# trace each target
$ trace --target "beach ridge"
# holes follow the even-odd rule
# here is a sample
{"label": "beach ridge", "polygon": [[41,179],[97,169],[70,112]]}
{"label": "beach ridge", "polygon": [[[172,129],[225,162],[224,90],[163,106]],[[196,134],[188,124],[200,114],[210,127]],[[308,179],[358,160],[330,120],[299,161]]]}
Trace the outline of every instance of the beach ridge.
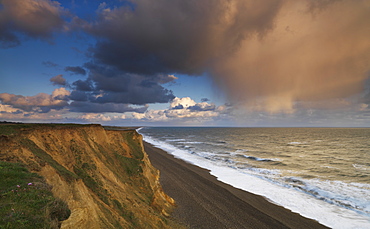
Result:
{"label": "beach ridge", "polygon": [[328,228],[314,220],[306,218],[285,208],[273,204],[263,197],[238,189],[219,181],[207,170],[188,163],[182,160],[178,159],[164,151],[144,141],[145,150],[153,166],[160,170],[160,181],[165,193],[172,197],[176,201],[177,207],[174,211],[171,216],[177,220],[191,228]]}

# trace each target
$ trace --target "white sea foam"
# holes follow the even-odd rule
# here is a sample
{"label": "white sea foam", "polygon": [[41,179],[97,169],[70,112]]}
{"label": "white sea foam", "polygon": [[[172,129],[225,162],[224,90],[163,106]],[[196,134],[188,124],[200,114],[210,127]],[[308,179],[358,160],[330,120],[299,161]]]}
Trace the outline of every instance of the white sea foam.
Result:
{"label": "white sea foam", "polygon": [[323,199],[334,204],[345,206],[356,211],[364,212],[370,216],[370,202],[366,197],[370,197],[370,185],[366,184],[352,183],[348,183],[340,181],[329,181],[327,180],[311,179],[307,185],[306,183],[307,188],[317,192],[321,199]]}
{"label": "white sea foam", "polygon": [[189,141],[184,140],[182,141],[178,141],[178,143],[183,144],[205,144],[203,142]]}
{"label": "white sea foam", "polygon": [[366,170],[364,171],[369,170],[370,170],[370,166],[368,166],[360,164],[353,164],[352,166],[357,169],[360,170]]}
{"label": "white sea foam", "polygon": [[185,139],[180,139],[174,138],[176,139],[166,139],[166,141],[171,142],[171,141],[176,142],[184,142],[187,140]]}
{"label": "white sea foam", "polygon": [[[164,150],[178,158],[203,168],[210,170],[212,175],[216,176],[218,180],[249,192],[264,196],[270,201],[308,218],[314,219],[327,226],[340,229],[365,228],[370,228],[370,218],[366,216],[357,213],[353,211],[318,199],[308,194],[293,188],[279,185],[258,176],[262,171],[258,171],[255,175],[248,174],[246,170],[235,167],[227,166],[216,161],[208,160],[200,155],[189,153],[188,151],[179,149],[165,142],[159,142],[150,137],[144,135],[144,140]],[[315,191],[319,191],[323,192],[322,189],[316,189],[312,187]],[[329,196],[334,194],[328,193],[321,193]],[[366,202],[364,208],[369,208]],[[325,186],[325,183],[317,182]]]}
{"label": "white sea foam", "polygon": [[250,152],[249,151],[248,149],[239,149],[234,152],[232,152],[233,155],[240,154],[242,154],[246,152]]}

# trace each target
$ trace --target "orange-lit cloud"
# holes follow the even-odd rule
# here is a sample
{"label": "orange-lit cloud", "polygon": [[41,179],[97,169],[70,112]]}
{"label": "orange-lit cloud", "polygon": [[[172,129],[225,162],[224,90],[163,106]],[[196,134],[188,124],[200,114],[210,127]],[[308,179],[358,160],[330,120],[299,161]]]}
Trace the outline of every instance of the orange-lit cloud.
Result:
{"label": "orange-lit cloud", "polygon": [[62,30],[65,24],[61,14],[65,14],[64,10],[57,1],[45,0],[0,0],[0,47],[5,48],[13,47],[21,44],[17,34],[13,32],[20,32],[35,38],[50,39],[53,31]]}
{"label": "orange-lit cloud", "polygon": [[365,80],[367,79],[370,68],[370,1],[334,1],[325,5],[313,4],[319,1],[297,1],[286,1],[275,19],[275,28],[262,37],[255,35],[244,40],[239,50],[234,54],[225,58],[214,66],[213,74],[219,86],[227,91],[231,99],[244,103],[249,109],[262,110],[272,112],[293,112],[296,102],[327,100],[335,98],[345,98],[362,92]]}
{"label": "orange-lit cloud", "polygon": [[27,112],[32,112],[30,111],[41,113],[46,113],[53,109],[56,110],[60,110],[67,106],[68,106],[67,100],[70,93],[69,91],[62,87],[63,88],[58,88],[53,91],[51,95],[44,93],[40,93],[34,96],[27,96],[17,95],[6,93],[0,93],[0,102],[4,105],[8,105],[14,108],[17,108]]}
{"label": "orange-lit cloud", "polygon": [[142,1],[133,1],[137,4],[134,11],[124,7],[110,7],[106,4],[101,4],[98,12],[99,20],[94,23],[85,23],[85,30],[93,35],[105,38],[92,49],[94,61],[136,74],[177,73],[199,75],[205,72],[226,92],[233,101],[244,103],[251,110],[291,113],[295,111],[295,103],[300,102],[345,98],[362,92],[365,80],[370,69],[370,2],[362,0],[355,1],[349,0],[281,0],[277,1],[263,0],[232,0],[228,1],[216,0],[190,1],[172,0]]}

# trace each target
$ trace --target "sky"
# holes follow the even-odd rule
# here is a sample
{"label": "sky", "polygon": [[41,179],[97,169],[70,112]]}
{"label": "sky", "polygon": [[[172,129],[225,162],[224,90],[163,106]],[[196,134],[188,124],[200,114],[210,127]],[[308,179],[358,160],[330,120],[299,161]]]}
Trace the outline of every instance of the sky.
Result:
{"label": "sky", "polygon": [[99,123],[105,125],[132,126],[231,126],[254,127],[370,127],[370,0],[137,0],[0,0],[0,121],[56,123]]}

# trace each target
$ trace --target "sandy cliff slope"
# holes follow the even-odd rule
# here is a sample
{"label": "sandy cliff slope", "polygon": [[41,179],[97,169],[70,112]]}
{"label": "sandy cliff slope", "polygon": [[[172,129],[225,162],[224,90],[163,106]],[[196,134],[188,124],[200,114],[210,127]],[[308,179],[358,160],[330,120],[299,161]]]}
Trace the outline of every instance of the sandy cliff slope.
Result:
{"label": "sandy cliff slope", "polygon": [[71,211],[71,216],[60,225],[63,228],[172,228],[174,224],[168,215],[174,205],[174,201],[162,191],[159,181],[159,171],[152,166],[143,148],[142,138],[135,130],[115,129],[108,129],[98,125],[78,125],[26,124],[22,125],[8,124],[0,126],[0,160],[25,163],[31,171],[42,175],[53,188],[54,195],[66,201]]}

